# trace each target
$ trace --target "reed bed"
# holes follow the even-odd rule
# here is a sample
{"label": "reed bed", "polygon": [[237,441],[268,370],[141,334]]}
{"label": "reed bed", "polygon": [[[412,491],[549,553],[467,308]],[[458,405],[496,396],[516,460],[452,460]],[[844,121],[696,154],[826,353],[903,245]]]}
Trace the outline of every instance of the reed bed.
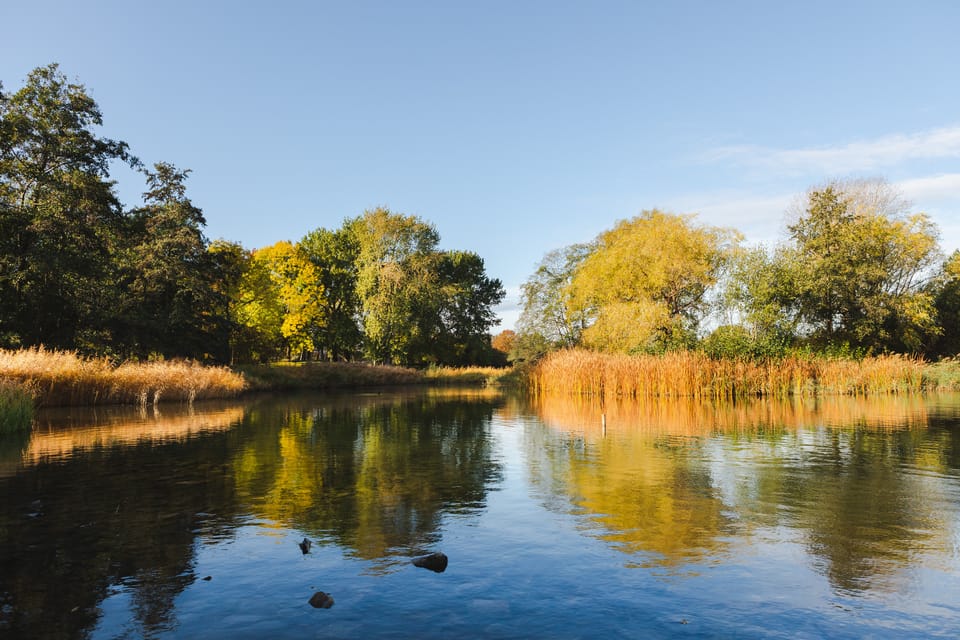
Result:
{"label": "reed bed", "polygon": [[22,431],[27,429],[31,426],[34,414],[34,395],[30,388],[22,383],[8,379],[0,378],[0,434]]}
{"label": "reed bed", "polygon": [[774,397],[816,395],[868,395],[921,391],[923,363],[917,359],[898,355],[880,356],[854,360],[833,359],[810,356],[790,356],[780,359],[757,360],[747,359],[712,359],[698,352],[673,352],[662,355],[637,355],[605,354],[573,348],[549,354],[535,366],[529,377],[530,388],[535,394],[552,393],[636,398],[645,397],[716,399],[743,397]]}
{"label": "reed bed", "polygon": [[227,368],[204,366],[192,361],[165,361],[115,364],[111,360],[103,358],[85,358],[74,352],[50,350],[41,348],[18,350],[0,350],[0,377],[27,385],[34,390],[36,403],[43,406],[117,404],[156,404],[163,401],[187,401],[234,397],[246,388],[244,377]]}

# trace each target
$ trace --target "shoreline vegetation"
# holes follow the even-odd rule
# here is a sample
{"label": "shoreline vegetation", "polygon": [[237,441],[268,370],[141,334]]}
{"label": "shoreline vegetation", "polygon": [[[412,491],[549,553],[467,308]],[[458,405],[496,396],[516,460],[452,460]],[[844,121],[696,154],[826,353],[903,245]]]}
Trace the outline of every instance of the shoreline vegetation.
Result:
{"label": "shoreline vegetation", "polygon": [[700,352],[684,351],[655,355],[606,354],[576,348],[552,352],[530,368],[462,367],[431,367],[424,370],[353,362],[331,363],[318,362],[242,365],[233,369],[181,360],[116,363],[106,358],[87,358],[73,352],[41,349],[0,350],[0,432],[16,431],[30,426],[36,406],[140,405],[231,398],[247,392],[410,386],[515,386],[538,396],[557,395],[608,398],[682,398],[701,399],[835,395],[878,395],[960,390],[960,360],[948,359],[933,363],[902,355],[884,355],[857,359],[802,355],[766,359],[712,358]]}
{"label": "shoreline vegetation", "polygon": [[762,359],[740,358],[712,358],[700,352],[688,351],[671,352],[660,355],[637,355],[607,354],[579,349],[569,349],[550,353],[535,365],[528,376],[529,388],[533,395],[557,394],[625,398],[653,397],[706,399],[832,395],[875,395],[960,390],[960,361],[947,359],[936,363],[926,363],[921,359],[897,354],[858,358],[838,358],[804,354]]}

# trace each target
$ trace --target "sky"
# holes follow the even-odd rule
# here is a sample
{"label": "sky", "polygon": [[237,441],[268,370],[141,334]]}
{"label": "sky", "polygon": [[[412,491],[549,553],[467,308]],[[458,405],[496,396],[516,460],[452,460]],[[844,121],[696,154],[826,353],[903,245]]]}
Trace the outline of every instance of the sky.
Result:
{"label": "sky", "polygon": [[[125,141],[145,164],[165,161],[191,171],[187,195],[205,212],[207,237],[236,241],[251,249],[301,237],[319,227],[332,228],[374,206],[419,217],[437,226],[443,248],[475,251],[509,294],[498,310],[505,329],[518,318],[519,289],[547,251],[592,239],[619,221],[653,208],[696,215],[699,223],[737,228],[752,245],[782,241],[789,208],[810,188],[835,179],[883,178],[937,223],[945,252],[960,248],[960,37],[960,1],[647,2],[635,1],[313,2],[32,0],[0,3],[0,78],[7,93],[19,89],[30,70],[56,61],[68,77],[83,84],[102,109],[104,135]],[[145,189],[142,177],[119,166],[112,174],[124,204],[135,207]]]}

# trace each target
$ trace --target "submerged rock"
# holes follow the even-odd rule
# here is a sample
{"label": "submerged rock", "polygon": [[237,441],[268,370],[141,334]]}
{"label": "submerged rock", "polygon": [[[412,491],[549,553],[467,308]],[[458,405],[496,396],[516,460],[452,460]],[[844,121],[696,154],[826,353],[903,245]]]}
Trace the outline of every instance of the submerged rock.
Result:
{"label": "submerged rock", "polygon": [[438,573],[444,572],[448,564],[448,558],[443,552],[435,552],[425,556],[413,559],[413,564],[418,567],[425,568]]}
{"label": "submerged rock", "polygon": [[332,607],[334,603],[333,598],[328,594],[319,590],[309,599],[309,603],[312,607],[328,609]]}
{"label": "submerged rock", "polygon": [[312,543],[309,539],[305,538],[300,542],[298,544],[303,554],[309,553],[312,545]]}

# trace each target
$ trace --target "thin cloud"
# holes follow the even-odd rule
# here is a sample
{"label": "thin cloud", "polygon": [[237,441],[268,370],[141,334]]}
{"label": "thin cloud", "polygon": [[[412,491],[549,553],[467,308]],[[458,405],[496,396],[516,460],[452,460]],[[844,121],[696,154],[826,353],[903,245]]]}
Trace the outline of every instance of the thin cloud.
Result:
{"label": "thin cloud", "polygon": [[708,162],[734,162],[744,165],[788,172],[812,172],[824,174],[840,174],[875,170],[896,165],[908,160],[924,160],[960,157],[960,126],[953,126],[912,134],[894,134],[872,140],[856,141],[843,145],[793,149],[778,149],[754,145],[743,145],[719,147],[704,154],[703,159]]}

